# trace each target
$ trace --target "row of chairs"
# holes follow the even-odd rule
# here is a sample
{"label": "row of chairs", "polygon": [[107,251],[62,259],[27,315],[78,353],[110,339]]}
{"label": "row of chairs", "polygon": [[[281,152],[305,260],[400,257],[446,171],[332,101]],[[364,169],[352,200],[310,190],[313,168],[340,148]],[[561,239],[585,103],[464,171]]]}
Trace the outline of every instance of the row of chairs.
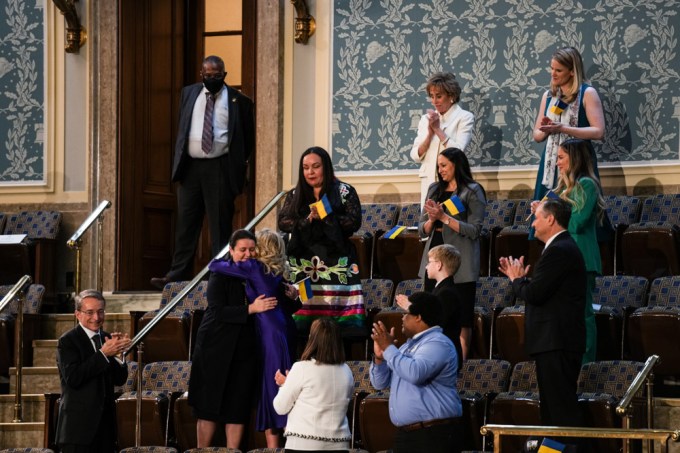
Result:
{"label": "row of chairs", "polygon": [[[680,276],[656,278],[651,284],[643,277],[618,275],[597,277],[593,300],[600,308],[595,312],[598,334],[597,360],[617,360],[626,358],[642,361],[654,353],[663,359],[656,369],[657,376],[680,376],[680,353],[676,346],[680,341]],[[471,358],[501,358],[513,364],[529,359],[524,350],[524,306],[522,301],[515,301],[508,279],[504,277],[483,277],[477,281]],[[363,282],[369,321],[380,320],[389,328],[394,327],[398,346],[406,340],[401,331],[401,318],[403,311],[393,303],[393,282],[382,279],[370,279]],[[415,291],[422,290],[422,280],[417,279],[399,282],[394,293],[408,295]]]}
{"label": "row of chairs", "polygon": [[31,276],[34,283],[42,284],[46,290],[46,297],[51,303],[56,295],[55,276],[56,250],[56,242],[60,229],[62,217],[62,213],[57,211],[24,211],[17,213],[0,213],[0,232],[4,235],[26,235],[26,239],[22,243],[10,244],[0,244],[0,285],[15,284],[22,276],[27,274]]}
{"label": "row of chairs", "polygon": [[[196,447],[196,421],[188,404],[188,384],[191,368],[191,361],[172,361],[147,363],[142,372],[141,445],[159,445],[177,447],[181,452]],[[135,425],[136,415],[137,394],[136,390],[138,367],[136,362],[128,362],[128,378],[125,384],[115,388],[116,398],[116,415],[119,448],[128,448],[134,446],[136,429]],[[262,433],[256,433],[251,429],[248,434],[248,445],[264,445],[265,441]],[[56,419],[51,422],[56,427]],[[224,441],[224,439],[216,439],[217,442]],[[218,438],[223,433],[218,432]]]}
{"label": "row of chairs", "polygon": [[[652,354],[660,355],[663,363],[658,370],[659,375],[680,375],[680,354],[672,347],[677,342],[669,341],[679,330],[674,317],[680,312],[680,277],[663,277],[649,284],[646,278],[620,275],[598,277],[593,301],[600,306],[596,313],[598,332],[598,360],[608,360],[630,358],[640,360]],[[504,277],[483,277],[478,280],[471,357],[476,358],[500,357],[514,364],[527,359],[523,349],[524,339],[524,308],[521,302],[516,305],[508,280]],[[206,297],[207,283],[201,282],[152,332],[145,341],[145,361],[189,360],[192,342],[207,302]],[[399,282],[396,286],[389,279],[363,279],[362,284],[369,325],[377,319],[381,320],[389,327],[394,327],[400,341],[405,341],[401,334],[401,311],[394,303],[395,294],[409,295],[424,288],[421,279],[412,279]],[[161,309],[183,289],[187,282],[175,282],[166,285],[162,295]],[[139,322],[140,329],[155,316],[157,311],[144,313]],[[351,357],[356,359],[367,358],[365,354]],[[371,351],[367,342],[365,350]]]}
{"label": "row of chairs", "polygon": [[[463,418],[465,425],[465,448],[471,450],[481,450],[485,445],[479,429],[484,423],[540,425],[540,408],[534,362],[520,362],[513,367],[508,361],[492,359],[470,359],[464,363],[459,375],[458,390],[463,402]],[[584,411],[586,427],[622,427],[621,419],[615,412],[616,406],[644,365],[640,362],[620,361],[602,361],[583,365],[578,382],[579,401]],[[369,375],[370,361],[354,361],[349,363],[355,377],[355,392],[349,409],[351,425],[358,434],[353,445],[372,451],[389,449],[396,429],[390,421],[388,405],[389,391],[378,391],[371,386]],[[619,452],[620,441],[599,440],[597,452]],[[636,400],[636,426],[640,427],[644,419],[639,407],[645,400]],[[503,451],[521,451],[518,445],[503,445]]]}
{"label": "row of chairs", "polygon": [[[599,244],[604,275],[626,274],[643,276],[651,280],[657,277],[680,274],[680,194],[658,194],[645,199],[633,196],[613,195],[604,198],[611,230],[602,232]],[[389,203],[362,204],[362,227],[351,239],[357,249],[361,278],[381,277],[397,281],[416,278],[424,246],[416,230],[420,216],[420,206],[417,202],[400,205]],[[525,256],[527,262],[533,263],[539,258],[543,245],[537,241],[528,241],[532,200],[489,200],[485,214],[480,241],[482,259],[480,272],[481,276],[499,276],[496,264],[501,256]],[[392,240],[384,238],[382,234],[397,225],[404,226],[411,229]]]}
{"label": "row of chairs", "polygon": [[[604,275],[626,274],[643,276],[651,280],[657,277],[680,274],[680,194],[658,194],[643,200],[633,196],[606,196],[605,201],[607,215],[611,225],[611,230],[602,232],[602,237],[598,237]],[[531,209],[531,200],[498,200],[489,202],[484,223],[485,237],[482,242],[484,256],[488,256],[487,269],[482,268],[482,275],[499,275],[495,265],[501,256],[525,256],[531,265],[537,260],[542,250],[542,243],[535,241],[528,241]]]}
{"label": "row of chairs", "polygon": [[[458,389],[463,405],[466,449],[479,450],[485,447],[479,429],[484,423],[540,425],[540,408],[534,361],[520,362],[512,366],[509,361],[494,359],[470,359],[465,361],[459,374]],[[142,408],[141,445],[172,446],[182,451],[196,447],[196,422],[188,405],[187,393],[191,362],[184,361],[150,363],[145,366],[142,375]],[[600,361],[583,365],[578,382],[579,401],[584,410],[584,425],[594,427],[622,427],[621,420],[616,414],[615,409],[618,403],[644,366],[643,362],[621,361]],[[352,447],[373,451],[389,449],[396,429],[390,422],[388,405],[389,391],[377,391],[370,383],[370,361],[348,361],[354,377],[354,392],[348,408],[348,418],[352,432]],[[136,385],[138,369],[136,362],[130,362],[128,380],[123,386],[116,388],[116,411],[119,448],[127,448],[135,444]],[[633,427],[642,427],[645,400],[639,394],[634,407]],[[620,442],[603,440],[596,451],[618,451]],[[48,446],[53,442],[56,419],[48,420]],[[263,445],[264,439],[249,430],[249,445]]]}

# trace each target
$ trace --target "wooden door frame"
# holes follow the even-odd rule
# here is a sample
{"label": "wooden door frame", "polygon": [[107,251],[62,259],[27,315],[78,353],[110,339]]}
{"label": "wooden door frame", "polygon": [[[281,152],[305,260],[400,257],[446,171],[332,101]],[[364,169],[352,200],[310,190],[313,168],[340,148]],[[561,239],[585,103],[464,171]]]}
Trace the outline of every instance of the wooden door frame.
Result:
{"label": "wooden door frame", "polygon": [[[132,83],[130,77],[144,77],[148,72],[149,59],[143,55],[145,47],[136,54],[126,56],[126,46],[147,46],[138,40],[149,39],[142,28],[130,30],[138,36],[129,36],[121,25],[121,21],[130,19],[135,4],[120,0],[118,4],[118,95],[117,193],[118,216],[116,220],[116,245],[114,290],[131,290],[150,289],[138,276],[150,258],[158,266],[158,256],[148,257],[141,231],[164,229],[164,234],[169,237],[166,253],[174,248],[174,231],[176,220],[176,188],[169,182],[171,165],[168,169],[167,182],[161,182],[157,189],[151,191],[152,204],[159,202],[159,213],[154,224],[146,224],[141,228],[135,228],[133,224],[138,217],[142,218],[146,215],[138,212],[149,204],[135,199],[142,194],[148,195],[141,165],[134,165],[134,159],[143,159],[140,155],[130,156],[131,137],[130,130],[144,125],[149,119],[143,107],[135,107],[141,89]],[[170,126],[172,138],[168,146],[168,157],[171,162],[177,130],[177,109],[181,87],[200,80],[199,75],[203,52],[204,0],[167,0],[169,8],[173,9],[172,27],[179,31],[171,45],[176,49],[169,64],[172,80],[171,105],[174,120]],[[257,1],[243,0],[242,92],[255,100]],[[249,182],[241,196],[237,200],[237,212],[234,219],[235,228],[243,226],[254,216],[255,194],[255,153],[252,154],[249,169]],[[211,256],[200,256],[197,249],[196,268],[200,269]],[[125,75],[121,70],[124,60],[127,66],[136,65],[135,70],[129,70]],[[143,149],[147,143],[132,143],[135,149]],[[205,250],[207,243],[205,233],[199,247]],[[169,261],[166,268],[158,276],[170,268]],[[144,141],[151,139],[142,135]]]}

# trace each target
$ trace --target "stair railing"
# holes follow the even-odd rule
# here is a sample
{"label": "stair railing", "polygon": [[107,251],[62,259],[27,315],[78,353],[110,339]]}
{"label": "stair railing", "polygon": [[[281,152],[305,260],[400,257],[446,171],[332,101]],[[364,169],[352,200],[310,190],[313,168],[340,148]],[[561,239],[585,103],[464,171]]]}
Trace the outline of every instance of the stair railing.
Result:
{"label": "stair railing", "polygon": [[653,441],[659,441],[662,453],[668,453],[668,439],[678,443],[680,439],[680,431],[674,430],[640,429],[605,428],[567,427],[553,426],[505,425],[489,424],[481,427],[480,431],[483,436],[493,434],[495,453],[501,452],[501,436],[508,436],[568,437],[577,438],[621,439],[625,439],[624,445],[632,439],[646,440],[653,445]]}
{"label": "stair railing", "polygon": [[[653,369],[657,364],[659,360],[659,355],[651,355],[647,359],[643,368],[636,376],[616,408],[616,413],[623,418],[623,427],[630,430],[632,417],[631,408],[633,399],[641,389],[645,382],[647,389],[647,428],[652,428],[654,423],[653,414],[654,410],[653,387],[653,379],[654,381]],[[623,453],[630,451],[630,438],[624,442]],[[648,439],[647,451],[653,451],[653,440]]]}
{"label": "stair railing", "polygon": [[76,267],[74,287],[76,296],[81,290],[81,253],[82,235],[88,230],[95,220],[97,221],[98,250],[97,261],[97,290],[101,293],[103,286],[103,212],[111,206],[111,202],[107,200],[103,200],[98,206],[85,220],[67,242],[67,246],[76,250]]}
{"label": "stair railing", "polygon": [[26,296],[26,291],[32,282],[32,278],[28,275],[24,275],[10,290],[3,298],[0,302],[0,313],[13,300],[17,297],[17,315],[15,331],[15,354],[16,366],[15,370],[16,374],[15,391],[14,423],[21,423],[23,420],[21,395],[22,391],[23,357],[23,308]]}
{"label": "stair railing", "polygon": [[[200,282],[209,271],[207,264],[172,300],[152,318],[148,324],[137,333],[131,341],[131,345],[123,355],[129,354],[137,346],[138,375],[137,373],[137,391],[136,432],[135,445],[140,447],[141,439],[141,406],[143,363],[143,340],[161,320],[165,318]],[[267,204],[243,229],[251,230],[262,221],[262,220],[279,202],[289,191],[281,191],[270,200]],[[230,250],[229,244],[216,255],[214,259],[218,259],[222,258],[228,254]]]}
{"label": "stair railing", "polygon": [[[616,408],[616,413],[624,418],[623,423],[623,428],[595,428],[548,426],[500,425],[491,424],[482,426],[480,433],[485,436],[492,433],[494,438],[494,452],[500,452],[500,436],[542,436],[588,438],[607,438],[624,440],[623,445],[623,453],[629,452],[631,448],[630,441],[635,439],[647,441],[647,452],[654,452],[654,441],[660,441],[662,453],[668,452],[667,440],[680,441],[680,430],[663,430],[653,429],[653,413],[654,409],[653,394],[653,369],[659,361],[659,355],[651,355],[647,359],[643,368],[636,376]],[[634,398],[641,390],[644,383],[647,388],[647,429],[631,429],[632,414],[631,407]]]}

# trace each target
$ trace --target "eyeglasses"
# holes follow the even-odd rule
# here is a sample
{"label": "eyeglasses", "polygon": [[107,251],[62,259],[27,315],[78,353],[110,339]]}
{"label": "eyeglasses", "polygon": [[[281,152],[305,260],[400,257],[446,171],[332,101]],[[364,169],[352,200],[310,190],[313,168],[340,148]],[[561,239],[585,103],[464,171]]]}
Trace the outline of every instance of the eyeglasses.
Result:
{"label": "eyeglasses", "polygon": [[438,260],[428,260],[428,264],[431,263],[436,263],[441,261]]}
{"label": "eyeglasses", "polygon": [[77,310],[89,317],[91,317],[95,315],[96,314],[100,316],[106,315],[105,314],[105,310],[101,309],[102,310]]}

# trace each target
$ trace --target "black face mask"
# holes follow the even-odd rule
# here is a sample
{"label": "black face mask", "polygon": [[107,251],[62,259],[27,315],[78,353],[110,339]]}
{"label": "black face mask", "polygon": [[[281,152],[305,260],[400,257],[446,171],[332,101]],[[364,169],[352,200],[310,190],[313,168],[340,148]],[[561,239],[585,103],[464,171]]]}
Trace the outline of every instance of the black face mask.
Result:
{"label": "black face mask", "polygon": [[218,93],[221,89],[224,84],[224,79],[208,78],[204,77],[202,80],[204,85],[208,91],[214,95]]}

